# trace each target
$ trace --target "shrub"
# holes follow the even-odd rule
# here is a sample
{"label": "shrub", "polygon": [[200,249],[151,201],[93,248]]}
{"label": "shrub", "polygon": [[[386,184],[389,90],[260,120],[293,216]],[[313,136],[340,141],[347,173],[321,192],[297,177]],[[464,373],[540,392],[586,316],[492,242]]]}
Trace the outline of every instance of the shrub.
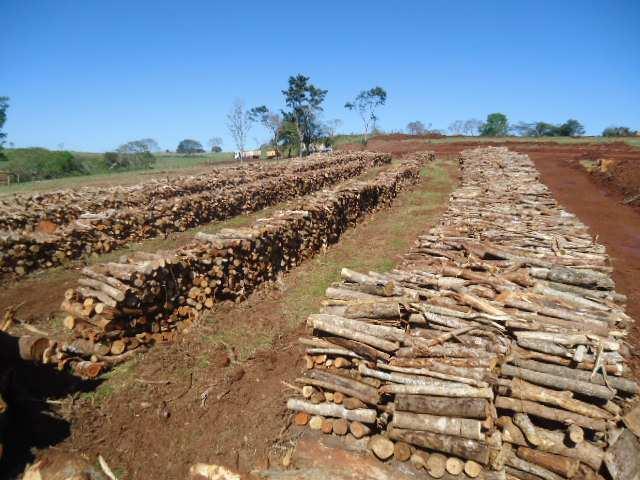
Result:
{"label": "shrub", "polygon": [[126,170],[147,169],[152,168],[156,161],[155,156],[147,151],[136,153],[106,152],[104,155],[104,162],[108,169],[113,170]]}
{"label": "shrub", "polygon": [[42,148],[20,148],[6,151],[8,161],[5,168],[11,173],[19,177],[20,181],[26,181],[48,179],[70,176],[87,174],[88,172],[86,168],[81,161],[75,158],[73,154],[67,151],[52,151]]}
{"label": "shrub", "polygon": [[620,137],[635,136],[638,132],[633,130],[628,127],[620,126],[611,126],[604,129],[601,136],[608,137]]}
{"label": "shrub", "polygon": [[195,140],[189,139],[185,139],[180,142],[176,150],[177,153],[190,154],[199,153],[203,153],[205,152],[203,148],[201,143]]}

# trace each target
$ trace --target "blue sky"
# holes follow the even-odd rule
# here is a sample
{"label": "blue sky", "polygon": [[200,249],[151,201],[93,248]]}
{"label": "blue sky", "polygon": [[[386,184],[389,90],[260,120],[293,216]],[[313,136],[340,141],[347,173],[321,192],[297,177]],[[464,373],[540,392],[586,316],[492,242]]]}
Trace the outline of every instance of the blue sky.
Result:
{"label": "blue sky", "polygon": [[[248,106],[264,104],[275,109],[283,108],[282,94],[290,74],[305,73],[317,86],[328,89],[324,118],[342,118],[344,132],[359,131],[358,118],[342,106],[360,90],[378,85],[388,89],[388,104],[380,112],[380,126],[388,130],[402,130],[410,120],[420,120],[442,129],[456,119],[481,118],[494,111],[506,112],[510,120],[561,122],[571,117],[581,120],[591,135],[614,123],[640,128],[640,1],[449,1],[248,1],[78,0],[0,0],[0,94],[12,97],[5,130],[16,146],[41,146],[96,151],[110,150],[125,141],[145,137],[157,138],[163,148],[174,149],[182,138],[194,138],[204,142],[212,136],[223,136],[225,149],[234,148],[224,120],[234,98],[243,98]],[[249,139],[265,140],[268,134],[255,126]]]}

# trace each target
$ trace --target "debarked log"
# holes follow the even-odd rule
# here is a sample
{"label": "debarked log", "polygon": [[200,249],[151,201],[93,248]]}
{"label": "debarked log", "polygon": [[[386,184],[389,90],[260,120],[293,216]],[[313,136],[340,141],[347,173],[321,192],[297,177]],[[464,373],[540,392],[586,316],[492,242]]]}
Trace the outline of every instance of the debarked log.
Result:
{"label": "debarked log", "polygon": [[611,414],[605,410],[595,405],[575,399],[570,391],[558,391],[545,388],[537,385],[533,385],[519,378],[515,378],[511,380],[509,387],[512,397],[518,399],[528,400],[550,404],[581,415],[598,419],[609,420],[613,418]]}
{"label": "debarked log", "polygon": [[430,414],[395,411],[393,417],[392,427],[413,430],[425,431],[455,436],[481,441],[485,439],[485,435],[482,432],[482,422],[474,419],[432,415]]}
{"label": "debarked log", "polygon": [[[368,324],[331,315],[321,314],[309,316],[308,323],[314,328],[331,334],[340,336],[366,344],[378,349],[388,352],[394,351],[399,348],[399,344],[377,336],[373,332],[374,329],[367,329]],[[355,331],[354,327],[359,329]]]}
{"label": "debarked log", "polygon": [[639,385],[635,382],[626,378],[614,377],[608,377],[606,382],[601,373],[598,372],[592,376],[591,372],[584,371],[558,365],[552,365],[547,363],[530,360],[526,360],[517,358],[513,358],[512,363],[519,367],[535,371],[577,380],[581,382],[589,382],[597,385],[606,386],[607,384],[616,389],[627,393],[636,394],[640,392]]}
{"label": "debarked log", "polygon": [[567,390],[598,398],[609,400],[615,396],[615,391],[611,391],[607,387],[577,380],[570,378],[539,372],[509,365],[502,365],[501,370],[503,375],[514,377],[521,378],[535,384],[542,385],[562,390]]}
{"label": "debarked log", "polygon": [[307,413],[311,415],[319,415],[325,417],[332,417],[369,424],[375,423],[377,416],[375,409],[364,409],[362,408],[349,410],[342,406],[334,403],[323,403],[315,404],[301,399],[291,398],[287,402],[287,408],[294,411],[298,411]]}
{"label": "debarked log", "polygon": [[393,394],[432,395],[437,396],[459,398],[480,398],[493,399],[493,390],[490,388],[478,388],[461,384],[455,384],[448,382],[435,382],[431,384],[412,385],[398,384],[391,384],[383,385],[380,389],[380,393]]}
{"label": "debarked log", "polygon": [[354,379],[331,373],[318,369],[314,369],[305,373],[304,377],[296,379],[300,383],[317,386],[329,390],[344,393],[344,394],[358,399],[368,404],[375,405],[379,403],[379,395],[377,390],[372,386]]}

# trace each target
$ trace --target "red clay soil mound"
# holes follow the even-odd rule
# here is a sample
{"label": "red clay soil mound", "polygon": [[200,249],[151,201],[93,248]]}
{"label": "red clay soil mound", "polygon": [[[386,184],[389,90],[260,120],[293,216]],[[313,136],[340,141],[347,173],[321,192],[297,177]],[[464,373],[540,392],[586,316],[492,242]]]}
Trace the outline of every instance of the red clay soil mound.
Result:
{"label": "red clay soil mound", "polygon": [[640,158],[626,158],[622,159],[600,159],[597,169],[592,172],[598,181],[609,187],[618,191],[624,196],[623,202],[636,207],[640,207]]}

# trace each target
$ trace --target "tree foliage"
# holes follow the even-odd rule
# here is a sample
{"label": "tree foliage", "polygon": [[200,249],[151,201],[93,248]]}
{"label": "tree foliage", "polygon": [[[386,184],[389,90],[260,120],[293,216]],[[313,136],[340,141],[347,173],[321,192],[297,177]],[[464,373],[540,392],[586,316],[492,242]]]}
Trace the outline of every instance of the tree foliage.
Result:
{"label": "tree foliage", "polygon": [[124,170],[147,169],[152,168],[156,161],[155,156],[147,150],[142,151],[132,152],[117,151],[115,152],[106,152],[104,155],[104,160],[105,164],[109,170]]}
{"label": "tree foliage", "polygon": [[300,148],[300,138],[299,133],[297,127],[294,122],[290,121],[283,121],[278,134],[282,147],[283,153],[286,149],[287,153],[287,157],[291,157],[294,152],[299,152]]}
{"label": "tree foliage", "polygon": [[343,124],[342,120],[338,119],[333,119],[326,121],[324,124],[325,130],[329,138],[335,137],[336,134],[338,129]]}
{"label": "tree foliage", "polygon": [[179,144],[176,150],[177,153],[185,154],[204,153],[205,151],[201,143],[195,140],[191,139],[183,139]]}
{"label": "tree foliage", "polygon": [[510,129],[515,134],[526,137],[556,137],[560,136],[575,137],[585,134],[585,130],[582,124],[578,121],[574,119],[570,119],[561,124],[554,124],[541,121],[532,123],[520,122],[511,126]]}
{"label": "tree foliage", "polygon": [[299,73],[298,75],[289,77],[287,90],[282,91],[285,98],[285,102],[289,110],[283,112],[283,121],[290,122],[296,127],[300,154],[304,152],[309,152],[310,145],[319,139],[322,134],[322,129],[319,123],[319,114],[323,110],[322,105],[328,91],[318,88],[309,82],[310,78]]}
{"label": "tree foliage", "polygon": [[638,132],[628,127],[624,126],[611,126],[604,129],[601,136],[608,137],[621,137],[634,136],[638,134]]}
{"label": "tree foliage", "polygon": [[412,121],[407,124],[406,128],[407,130],[410,135],[421,135],[425,134],[426,130],[426,128],[423,122],[419,121]]}
{"label": "tree foliage", "polygon": [[19,178],[20,181],[27,181],[49,179],[77,175],[87,174],[88,170],[82,162],[71,153],[67,151],[53,151],[42,148],[20,148],[7,151],[8,160],[6,164],[3,168]]}
{"label": "tree foliage", "polygon": [[387,92],[381,87],[377,86],[367,90],[363,90],[355,97],[354,101],[345,103],[344,107],[349,110],[357,112],[361,119],[363,124],[363,144],[367,143],[369,131],[375,129],[378,118],[375,112],[380,107],[386,104],[387,96]]}
{"label": "tree foliage", "polygon": [[131,141],[119,146],[116,151],[120,153],[131,154],[136,154],[146,152],[156,152],[160,150],[159,143],[154,139],[148,138],[132,141]]}
{"label": "tree foliage", "polygon": [[238,151],[241,153],[240,157],[240,161],[242,161],[242,154],[245,149],[247,136],[253,123],[250,112],[245,109],[244,101],[240,99],[235,99],[230,111],[227,115],[227,125]]}
{"label": "tree foliage", "polygon": [[479,134],[483,124],[482,120],[472,118],[464,121],[463,128],[463,134],[467,136],[473,136]]}
{"label": "tree foliage", "polygon": [[492,113],[487,116],[487,119],[480,129],[480,136],[499,137],[503,137],[508,135],[509,127],[507,116],[502,113]]}
{"label": "tree foliage", "polygon": [[4,161],[8,159],[2,152],[5,141],[5,139],[7,136],[6,132],[2,131],[7,118],[7,112],[9,105],[9,97],[4,96],[0,96],[0,161]]}
{"label": "tree foliage", "polygon": [[276,155],[279,156],[278,146],[279,140],[279,134],[283,121],[281,116],[277,113],[270,110],[264,105],[252,108],[249,112],[250,117],[252,121],[260,123],[270,134],[271,138],[270,143],[276,151]]}
{"label": "tree foliage", "polygon": [[219,137],[211,137],[207,142],[210,148],[211,152],[214,152],[218,153],[222,151],[223,138]]}

